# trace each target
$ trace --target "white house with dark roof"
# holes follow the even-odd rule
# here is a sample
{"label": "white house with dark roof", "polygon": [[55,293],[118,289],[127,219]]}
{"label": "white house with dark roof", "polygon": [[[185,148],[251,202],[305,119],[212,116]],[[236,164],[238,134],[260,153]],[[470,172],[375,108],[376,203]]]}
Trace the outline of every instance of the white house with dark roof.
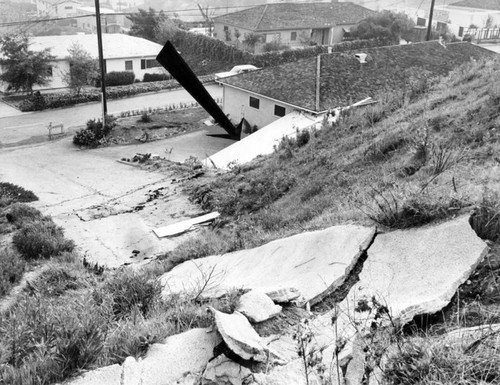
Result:
{"label": "white house with dark roof", "polygon": [[68,17],[76,15],[76,8],[82,5],[81,1],[75,0],[36,0],[35,4],[36,4],[38,16],[61,17]]}
{"label": "white house with dark roof", "polygon": [[[251,126],[264,127],[286,115],[297,111],[316,116],[323,114],[329,110],[350,105],[370,97],[375,98],[385,93],[390,93],[409,87],[411,83],[419,79],[448,74],[451,70],[466,62],[496,55],[492,52],[470,43],[453,43],[445,46],[436,41],[365,49],[360,52],[348,52],[324,54],[318,56],[225,78],[219,80],[223,87],[223,110],[236,125],[244,118]],[[361,52],[365,57],[358,56]]]}
{"label": "white house with dark roof", "polygon": [[227,42],[244,41],[247,34],[255,34],[263,36],[263,44],[275,41],[293,48],[307,45],[311,42],[321,45],[330,45],[342,41],[345,32],[365,18],[373,14],[375,12],[361,6],[351,3],[274,3],[262,5],[220,16],[214,18],[214,32],[216,38]]}
{"label": "white house with dark roof", "polygon": [[500,0],[462,0],[443,6],[437,4],[436,8],[438,11],[446,13],[450,23],[465,27],[469,27],[470,25],[474,25],[480,28],[491,28],[495,26],[500,27]]}
{"label": "white house with dark roof", "polygon": [[[106,72],[119,71],[130,71],[134,72],[136,79],[142,80],[145,73],[165,73],[166,71],[155,59],[162,48],[161,45],[145,39],[122,34],[103,34],[103,53]],[[52,63],[51,79],[48,84],[42,87],[35,86],[34,90],[63,88],[68,86],[63,81],[64,74],[69,71],[68,51],[74,44],[78,44],[94,58],[98,59],[98,51],[97,34],[83,35],[40,36],[31,38],[30,50],[41,51],[48,48],[55,59]],[[0,85],[0,90],[5,92],[9,86],[4,83]]]}

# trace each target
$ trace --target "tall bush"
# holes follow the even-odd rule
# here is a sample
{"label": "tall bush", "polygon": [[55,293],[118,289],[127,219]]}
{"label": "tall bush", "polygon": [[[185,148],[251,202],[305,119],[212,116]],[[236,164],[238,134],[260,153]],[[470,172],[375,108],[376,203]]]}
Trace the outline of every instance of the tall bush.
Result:
{"label": "tall bush", "polygon": [[65,251],[72,251],[75,246],[73,242],[64,237],[62,228],[58,226],[49,218],[42,218],[44,219],[29,222],[24,224],[23,227],[16,232],[13,237],[13,244],[22,256],[26,259],[30,259],[49,258],[60,254]]}
{"label": "tall bush", "polygon": [[105,77],[106,86],[116,86],[133,84],[135,79],[135,74],[131,71],[113,71],[106,74]]}

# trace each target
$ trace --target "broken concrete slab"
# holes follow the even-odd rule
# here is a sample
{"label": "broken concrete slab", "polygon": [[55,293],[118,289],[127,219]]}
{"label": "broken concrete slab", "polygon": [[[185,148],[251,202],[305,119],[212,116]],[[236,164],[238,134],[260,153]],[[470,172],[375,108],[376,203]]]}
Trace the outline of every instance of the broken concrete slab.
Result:
{"label": "broken concrete slab", "polygon": [[273,302],[278,303],[288,303],[300,297],[300,292],[295,288],[291,287],[289,288],[284,288],[267,292],[266,295],[271,298]]}
{"label": "broken concrete slab", "polygon": [[222,338],[230,350],[244,360],[253,360],[261,362],[265,362],[268,358],[268,349],[265,348],[265,343],[253,328],[245,316],[238,312],[231,314],[227,314],[219,311],[213,308],[208,308],[214,316],[217,328]]}
{"label": "broken concrete slab", "polygon": [[[471,273],[484,257],[488,250],[486,243],[479,238],[469,225],[469,216],[464,216],[449,222],[412,229],[396,231],[378,235],[367,252],[368,257],[359,276],[359,282],[351,288],[347,297],[336,309],[316,319],[312,323],[318,343],[326,347],[324,357],[331,357],[335,349],[335,343],[338,336],[348,341],[340,356],[341,360],[352,354],[353,346],[353,339],[356,333],[369,329],[378,311],[385,305],[393,323],[404,324],[412,320],[416,315],[435,313],[447,305],[460,285],[465,282]],[[336,325],[332,326],[332,317],[336,318]]]}
{"label": "broken concrete slab", "polygon": [[190,230],[195,226],[206,223],[211,222],[218,218],[221,215],[217,212],[213,212],[194,218],[186,220],[163,227],[152,230],[159,238],[178,235]]}
{"label": "broken concrete slab", "polygon": [[[323,383],[317,373],[309,369],[308,376],[308,382],[306,382],[306,378],[302,360],[298,359],[291,362],[283,366],[276,366],[268,373],[253,373],[253,381],[252,385],[320,385]],[[332,382],[332,384],[337,384],[337,382]]]}
{"label": "broken concrete slab", "polygon": [[281,118],[258,130],[258,131],[227,147],[206,159],[204,162],[206,166],[226,169],[232,164],[242,164],[250,161],[260,155],[264,155],[272,153],[276,145],[285,137],[292,137],[296,136],[298,130],[303,130],[321,123],[324,115],[317,116],[296,112],[292,112]]}
{"label": "broken concrete slab", "polygon": [[231,360],[223,354],[209,362],[203,376],[203,383],[207,385],[242,385],[252,374],[250,370]]}
{"label": "broken concrete slab", "polygon": [[120,385],[140,385],[142,377],[142,369],[140,364],[134,357],[129,356],[125,360],[122,365],[122,370],[120,380]]}
{"label": "broken concrete slab", "polygon": [[278,315],[282,310],[281,306],[274,304],[273,300],[264,293],[257,290],[251,290],[240,297],[239,304],[236,310],[244,315],[252,322],[262,322]]}
{"label": "broken concrete slab", "polygon": [[74,385],[123,385],[122,379],[128,384],[133,385],[137,384],[160,385],[186,381],[187,373],[198,374],[202,372],[213,355],[213,350],[221,341],[220,336],[209,329],[197,328],[167,338],[164,343],[152,345],[143,359],[135,362],[133,358],[127,359],[123,366],[114,365],[88,372],[67,384]]}
{"label": "broken concrete slab", "polygon": [[253,289],[268,293],[292,287],[297,289],[302,296],[296,300],[300,306],[308,302],[315,304],[344,282],[344,280],[374,237],[375,229],[354,225],[332,226],[324,230],[304,233],[277,240],[253,249],[237,251],[220,256],[212,256],[182,263],[161,277],[160,280],[164,288],[163,295],[167,296],[174,293],[188,295],[201,292],[202,297],[218,297],[236,288]]}

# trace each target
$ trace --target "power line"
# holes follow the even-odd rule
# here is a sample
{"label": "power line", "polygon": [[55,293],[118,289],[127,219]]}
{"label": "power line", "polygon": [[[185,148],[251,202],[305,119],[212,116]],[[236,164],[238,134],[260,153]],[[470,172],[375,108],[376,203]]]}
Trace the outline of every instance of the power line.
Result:
{"label": "power line", "polygon": [[[0,23],[0,27],[5,26],[12,26],[28,24],[33,23],[53,21],[68,20],[89,17],[95,17],[95,12],[94,14],[84,15],[79,15],[63,17],[42,19],[34,20],[24,20],[12,22]],[[169,10],[167,11],[163,10],[155,11],[153,14],[157,16],[161,13],[168,15],[168,14],[178,14],[186,12],[195,12],[197,13],[182,16],[200,16],[199,9],[195,8],[191,8],[187,9]],[[120,12],[105,14],[101,13],[101,15],[106,16],[127,16],[134,15],[138,14],[138,10],[137,12]],[[240,9],[246,7],[240,6],[231,6],[227,7],[212,7],[211,10],[225,10],[226,8],[231,9]],[[266,4],[258,4],[251,7],[259,6]],[[61,0],[62,2],[67,0]],[[150,12],[146,10],[149,13]]]}

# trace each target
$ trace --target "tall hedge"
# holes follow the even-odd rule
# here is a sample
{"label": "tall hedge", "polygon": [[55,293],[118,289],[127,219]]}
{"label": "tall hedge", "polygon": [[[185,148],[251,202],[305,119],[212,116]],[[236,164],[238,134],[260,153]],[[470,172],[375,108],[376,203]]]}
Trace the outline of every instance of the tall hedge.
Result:
{"label": "tall hedge", "polygon": [[106,86],[113,86],[128,85],[134,83],[135,77],[135,76],[134,72],[130,71],[113,71],[106,74],[105,77]]}
{"label": "tall hedge", "polygon": [[[262,67],[274,66],[290,62],[328,52],[329,47],[325,46],[313,46],[295,50],[275,51],[258,54],[253,54],[229,45],[220,40],[199,34],[193,34],[182,30],[178,30],[173,39],[173,43],[180,52],[185,51],[202,53],[208,60],[213,60],[226,61],[229,65],[246,64],[251,64]],[[347,41],[330,46],[331,52],[340,52],[387,45],[393,44],[387,39],[371,39],[369,40],[361,40]]]}

